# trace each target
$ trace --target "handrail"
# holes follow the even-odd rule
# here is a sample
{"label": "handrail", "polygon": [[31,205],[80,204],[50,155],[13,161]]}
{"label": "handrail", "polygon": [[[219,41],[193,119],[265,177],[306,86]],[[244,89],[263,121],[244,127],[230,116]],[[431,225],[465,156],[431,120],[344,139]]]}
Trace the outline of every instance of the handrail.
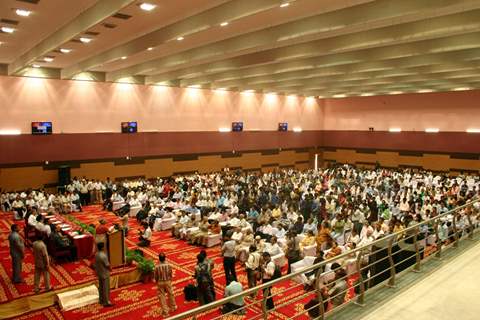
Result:
{"label": "handrail", "polygon": [[[368,244],[367,245],[350,250],[332,258],[302,269],[279,278],[257,286],[256,287],[247,289],[237,294],[227,297],[215,301],[167,318],[167,320],[180,320],[200,314],[209,310],[217,308],[237,298],[246,297],[252,294],[256,294],[260,290],[266,289],[272,287],[276,284],[286,281],[301,275],[320,268],[330,263],[347,257],[356,256],[357,251],[360,254],[378,244],[382,244],[382,248],[386,243],[388,244],[401,243],[404,239],[395,242],[396,238],[410,231],[416,231],[420,226],[429,224],[433,222],[437,222],[441,219],[464,209],[480,201],[480,197],[475,195],[469,202],[436,216],[409,227],[406,228],[399,232],[389,234]],[[413,245],[418,244],[418,241],[414,241]],[[456,243],[458,239],[455,233]],[[415,233],[415,238],[417,238]]]}

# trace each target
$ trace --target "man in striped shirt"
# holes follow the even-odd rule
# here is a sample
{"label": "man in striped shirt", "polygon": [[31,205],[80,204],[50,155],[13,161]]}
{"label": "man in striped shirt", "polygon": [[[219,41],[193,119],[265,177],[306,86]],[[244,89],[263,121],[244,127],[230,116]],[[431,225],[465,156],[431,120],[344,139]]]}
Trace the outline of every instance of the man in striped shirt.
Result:
{"label": "man in striped shirt", "polygon": [[156,283],[157,281],[158,294],[161,306],[163,317],[167,317],[169,313],[169,309],[167,305],[166,298],[168,294],[168,298],[170,307],[170,311],[174,312],[177,308],[173,292],[172,285],[172,269],[170,265],[166,262],[166,258],[164,253],[159,253],[159,259],[160,263],[155,267],[154,276]]}

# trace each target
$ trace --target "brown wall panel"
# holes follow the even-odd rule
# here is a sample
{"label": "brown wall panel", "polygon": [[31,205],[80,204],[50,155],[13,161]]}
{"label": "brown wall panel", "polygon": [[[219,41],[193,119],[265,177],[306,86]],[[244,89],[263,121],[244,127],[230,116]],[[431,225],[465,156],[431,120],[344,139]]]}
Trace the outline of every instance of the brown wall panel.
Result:
{"label": "brown wall panel", "polygon": [[378,151],[373,154],[360,153],[350,149],[338,149],[335,151],[323,151],[323,157],[325,162],[330,163],[334,162],[355,164],[361,167],[370,168],[374,167],[376,162],[385,167],[395,167],[418,168],[435,171],[452,171],[465,170],[478,172],[480,169],[480,160],[459,159],[453,158],[448,154],[428,153],[424,153],[423,156],[408,156],[400,155],[399,152]]}
{"label": "brown wall panel", "polygon": [[[143,163],[137,163],[120,165],[114,161],[80,163],[79,166],[71,169],[71,176],[84,177],[103,180],[109,177],[113,180],[130,177],[144,177],[149,178],[170,176],[174,174],[189,173],[197,171],[203,173],[218,171],[226,166],[233,168],[248,170],[256,170],[271,171],[282,166],[287,166],[305,169],[309,168],[309,151],[296,152],[295,150],[284,150],[274,154],[267,153],[263,156],[261,151],[257,152],[246,152],[237,157],[225,158],[220,154],[198,156],[196,160],[175,161],[174,157],[169,157],[154,159],[145,159]],[[29,188],[40,188],[47,184],[56,184],[57,178],[57,170],[46,170],[41,166],[34,167],[0,168],[0,187],[6,190],[17,190]]]}

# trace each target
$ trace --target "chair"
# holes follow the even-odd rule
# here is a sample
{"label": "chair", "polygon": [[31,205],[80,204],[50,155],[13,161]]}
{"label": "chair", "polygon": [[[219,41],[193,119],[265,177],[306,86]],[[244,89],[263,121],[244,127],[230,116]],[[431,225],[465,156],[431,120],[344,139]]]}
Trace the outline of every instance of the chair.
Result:
{"label": "chair", "polygon": [[125,201],[116,201],[112,203],[112,211],[115,211],[121,208],[125,205]]}
{"label": "chair", "polygon": [[177,217],[173,216],[170,218],[165,218],[161,219],[160,228],[160,230],[167,230],[171,229],[174,224],[175,224],[177,219],[175,218]]}
{"label": "chair", "polygon": [[222,235],[221,233],[217,233],[219,234],[214,234],[208,235],[207,240],[206,247],[208,248],[217,245],[221,243]]}
{"label": "chair", "polygon": [[275,265],[281,267],[285,266],[288,261],[286,258],[284,253],[283,252],[276,255],[271,257],[271,258]]}
{"label": "chair", "polygon": [[71,259],[73,259],[72,254],[70,248],[59,248],[57,247],[53,238],[49,238],[47,241],[47,250],[50,256],[56,261],[62,258]]}
{"label": "chair", "polygon": [[[316,257],[310,256],[306,256],[305,258],[292,264],[291,264],[290,268],[292,273],[296,272],[313,265],[315,258]],[[308,280],[304,273],[300,275],[293,278],[292,277],[292,281],[303,284],[308,282]]]}
{"label": "chair", "polygon": [[143,208],[141,206],[137,206],[135,207],[131,207],[129,213],[129,217],[136,217],[137,213]]}
{"label": "chair", "polygon": [[308,256],[314,256],[315,258],[317,251],[317,246],[315,243],[314,245],[306,246],[303,249],[303,254],[305,257]]}

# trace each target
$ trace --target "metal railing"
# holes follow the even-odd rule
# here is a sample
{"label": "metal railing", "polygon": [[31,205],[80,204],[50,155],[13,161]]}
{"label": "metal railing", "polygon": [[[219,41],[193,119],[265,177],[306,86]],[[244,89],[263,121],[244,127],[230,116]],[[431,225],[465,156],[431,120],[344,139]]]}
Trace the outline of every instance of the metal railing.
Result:
{"label": "metal railing", "polygon": [[[247,319],[267,319],[269,313],[278,310],[298,301],[305,303],[304,299],[309,296],[316,300],[310,308],[302,310],[293,315],[289,315],[289,319],[296,319],[310,313],[310,319],[324,319],[328,315],[350,303],[354,303],[361,306],[365,306],[365,297],[372,286],[379,286],[383,284],[389,287],[394,287],[398,275],[408,270],[419,272],[424,264],[431,258],[441,258],[443,250],[458,247],[459,241],[466,238],[471,240],[480,220],[476,217],[479,213],[473,205],[480,200],[477,196],[467,203],[449,211],[406,228],[398,232],[389,234],[364,246],[349,250],[335,257],[304,268],[242,292],[187,311],[169,318],[168,320],[195,319],[217,319],[254,308],[257,313]],[[267,307],[267,301],[270,297],[274,299],[285,292],[293,289],[304,290],[304,283],[298,283],[288,286],[284,290],[272,292],[272,288],[287,281],[301,278],[306,273],[312,273],[316,274],[312,282],[312,289],[285,302],[277,304],[269,311]],[[325,274],[324,270],[337,261],[344,269],[346,259],[353,267],[354,271],[340,277],[335,276],[334,280],[329,283],[324,283]],[[325,294],[326,288],[353,276],[358,277],[356,283],[337,293],[333,296]],[[220,308],[240,297],[244,299],[245,303],[242,307],[224,314],[214,314],[209,311]],[[353,288],[355,296],[351,299],[331,308],[326,309],[336,297],[343,297]],[[441,223],[447,219],[451,224],[443,238],[440,235]],[[429,258],[424,258],[425,250],[431,241]],[[261,297],[257,299],[259,291],[263,292]]]}

